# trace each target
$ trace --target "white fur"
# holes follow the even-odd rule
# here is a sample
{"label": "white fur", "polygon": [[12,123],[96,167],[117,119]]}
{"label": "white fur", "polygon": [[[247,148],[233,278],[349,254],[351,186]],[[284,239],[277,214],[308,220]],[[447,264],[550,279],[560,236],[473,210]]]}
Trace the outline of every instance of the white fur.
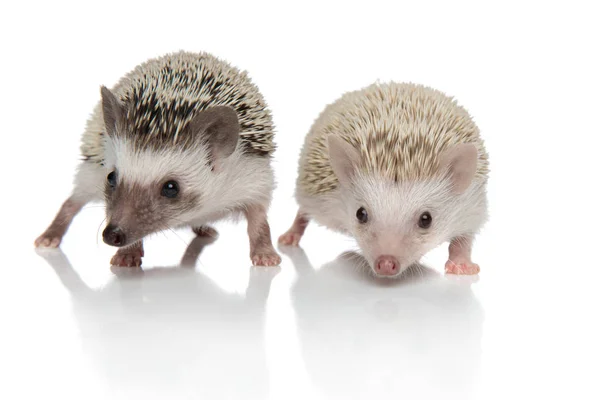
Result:
{"label": "white fur", "polygon": [[200,204],[198,208],[190,212],[177,216],[178,223],[173,225],[199,225],[222,218],[233,212],[240,211],[250,205],[261,205],[268,209],[274,185],[274,176],[269,157],[251,156],[244,155],[239,146],[229,157],[217,161],[215,170],[208,164],[208,150],[201,146],[189,151],[164,149],[159,152],[148,150],[136,152],[126,140],[108,140],[106,148],[106,174],[116,168],[118,179],[125,179],[128,184],[136,183],[145,186],[156,185],[158,191],[163,183],[169,180],[177,180],[182,196],[188,190],[200,196]]}
{"label": "white fur", "polygon": [[74,200],[83,204],[93,201],[99,201],[103,199],[104,195],[103,191],[107,172],[100,164],[83,161],[78,167],[74,180],[74,189],[72,195]]}

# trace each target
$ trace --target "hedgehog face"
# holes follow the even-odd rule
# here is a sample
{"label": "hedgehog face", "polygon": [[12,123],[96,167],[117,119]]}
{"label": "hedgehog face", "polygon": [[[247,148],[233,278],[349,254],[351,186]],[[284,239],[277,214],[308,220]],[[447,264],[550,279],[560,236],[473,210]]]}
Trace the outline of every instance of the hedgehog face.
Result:
{"label": "hedgehog face", "polygon": [[444,241],[450,233],[454,217],[449,194],[449,182],[445,180],[400,183],[385,181],[378,176],[358,174],[354,177],[352,188],[342,189],[346,218],[346,229],[354,236],[373,271],[377,276],[388,277],[398,277],[410,266],[418,261],[424,254]]}
{"label": "hedgehog face", "polygon": [[[109,142],[111,150],[107,151],[106,168],[107,175],[104,187],[107,217],[107,227],[104,238],[108,245],[126,246],[135,242],[152,233],[177,227],[193,225],[197,221],[210,218],[221,209],[222,204],[217,201],[227,184],[227,175],[215,170],[215,163],[210,161],[210,155],[205,146],[194,150],[136,150],[125,140]],[[220,165],[224,166],[228,160],[220,160]],[[111,232],[120,233],[125,239],[119,237]]]}
{"label": "hedgehog face", "polygon": [[461,220],[467,215],[464,204],[474,204],[465,200],[465,196],[473,195],[468,189],[471,185],[477,165],[477,152],[473,145],[463,145],[453,148],[440,155],[439,171],[430,178],[420,181],[395,182],[387,180],[372,172],[367,173],[360,168],[360,154],[350,145],[338,137],[330,137],[328,144],[331,165],[339,182],[339,190],[344,210],[343,225],[355,237],[376,276],[397,277],[410,266],[418,261],[425,253],[459,233],[464,224]]}
{"label": "hedgehog face", "polygon": [[239,126],[235,112],[230,107],[213,107],[200,112],[178,131],[179,139],[175,137],[167,140],[158,133],[136,132],[135,127],[124,118],[126,110],[109,90],[103,87],[103,111],[107,135],[105,145],[105,164],[108,173],[104,186],[108,224],[103,235],[105,243],[116,246],[126,246],[141,240],[145,235],[191,223],[213,215],[220,204],[215,201],[226,184],[225,175],[219,171],[234,157],[230,157],[236,148],[239,135]]}
{"label": "hedgehog face", "polygon": [[186,187],[182,189],[176,178],[169,177],[151,182],[140,182],[128,179],[127,175],[120,177],[119,170],[113,170],[107,176],[105,187],[105,193],[107,217],[108,224],[103,233],[103,239],[107,244],[119,247],[131,245],[149,234],[174,227],[179,225],[180,218],[185,217],[185,214],[197,208],[199,204],[200,196],[192,190]]}

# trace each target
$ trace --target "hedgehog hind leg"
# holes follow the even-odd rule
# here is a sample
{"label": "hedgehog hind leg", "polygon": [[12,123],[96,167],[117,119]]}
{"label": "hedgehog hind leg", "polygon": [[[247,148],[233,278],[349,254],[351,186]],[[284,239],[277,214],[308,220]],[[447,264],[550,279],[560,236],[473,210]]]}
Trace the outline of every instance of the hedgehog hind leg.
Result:
{"label": "hedgehog hind leg", "polygon": [[299,209],[292,225],[287,232],[280,236],[278,240],[278,244],[299,247],[299,243],[308,225],[310,220],[308,216]]}
{"label": "hedgehog hind leg", "polygon": [[84,206],[91,201],[101,199],[102,193],[101,184],[104,178],[102,167],[97,164],[84,161],[79,166],[75,179],[75,186],[70,197],[63,203],[59,211],[50,225],[34,242],[35,247],[42,248],[57,248],[60,244],[72,221]]}
{"label": "hedgehog hind leg", "polygon": [[278,266],[281,262],[281,258],[274,248],[272,243],[270,229],[267,218],[266,208],[261,205],[252,205],[246,208],[245,213],[248,223],[248,233],[250,244],[250,256],[254,266]]}
{"label": "hedgehog hind leg", "polygon": [[193,232],[199,237],[207,238],[212,239],[217,239],[219,235],[218,231],[214,228],[210,226],[206,225],[201,225],[203,226],[196,227],[192,227]]}

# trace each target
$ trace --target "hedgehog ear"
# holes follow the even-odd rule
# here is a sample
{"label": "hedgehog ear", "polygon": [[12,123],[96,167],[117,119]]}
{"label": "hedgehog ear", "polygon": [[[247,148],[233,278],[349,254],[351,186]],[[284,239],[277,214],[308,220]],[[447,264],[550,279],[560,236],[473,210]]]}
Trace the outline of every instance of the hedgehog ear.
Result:
{"label": "hedgehog ear", "polygon": [[124,114],[123,106],[112,92],[105,86],[101,86],[102,106],[103,115],[106,131],[109,136],[114,136],[116,133],[116,128],[117,124],[121,119]]}
{"label": "hedgehog ear", "polygon": [[478,153],[476,146],[472,143],[467,143],[454,146],[446,150],[441,154],[440,169],[445,170],[451,180],[453,193],[457,194],[461,194],[467,190],[471,183],[475,175],[477,169]]}
{"label": "hedgehog ear", "polygon": [[231,155],[236,148],[239,137],[240,127],[237,114],[233,108],[226,106],[215,106],[200,112],[190,121],[188,127],[193,135],[197,135],[208,145],[210,153],[210,162],[214,163]]}
{"label": "hedgehog ear", "polygon": [[359,152],[349,143],[345,140],[335,135],[328,135],[328,143],[329,159],[333,170],[341,185],[345,186],[349,185],[358,165],[360,158]]}

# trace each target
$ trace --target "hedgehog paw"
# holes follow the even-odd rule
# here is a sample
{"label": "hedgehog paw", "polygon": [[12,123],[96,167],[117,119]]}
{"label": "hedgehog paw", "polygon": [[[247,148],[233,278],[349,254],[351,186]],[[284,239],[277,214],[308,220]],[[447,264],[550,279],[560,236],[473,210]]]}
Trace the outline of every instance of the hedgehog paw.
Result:
{"label": "hedgehog paw", "polygon": [[140,267],[142,263],[143,250],[138,247],[128,248],[119,249],[116,254],[112,257],[111,262],[111,266],[126,267]]}
{"label": "hedgehog paw", "polygon": [[62,235],[57,234],[51,231],[46,231],[36,239],[34,243],[35,247],[40,248],[58,248],[62,240]]}
{"label": "hedgehog paw", "polygon": [[480,267],[476,264],[469,261],[463,261],[455,262],[451,260],[448,260],[445,265],[445,271],[447,274],[464,275],[477,275],[480,271]]}
{"label": "hedgehog paw", "polygon": [[300,233],[292,231],[289,231],[279,237],[278,242],[279,244],[284,245],[298,247],[301,239],[303,235]]}
{"label": "hedgehog paw", "polygon": [[214,238],[216,239],[219,235],[216,229],[206,225],[198,227],[192,229],[195,234],[200,237],[205,237]]}
{"label": "hedgehog paw", "polygon": [[267,249],[263,251],[258,251],[254,252],[251,256],[252,262],[254,266],[266,266],[264,267],[278,266],[281,262],[281,258],[274,249],[270,248],[272,249]]}

